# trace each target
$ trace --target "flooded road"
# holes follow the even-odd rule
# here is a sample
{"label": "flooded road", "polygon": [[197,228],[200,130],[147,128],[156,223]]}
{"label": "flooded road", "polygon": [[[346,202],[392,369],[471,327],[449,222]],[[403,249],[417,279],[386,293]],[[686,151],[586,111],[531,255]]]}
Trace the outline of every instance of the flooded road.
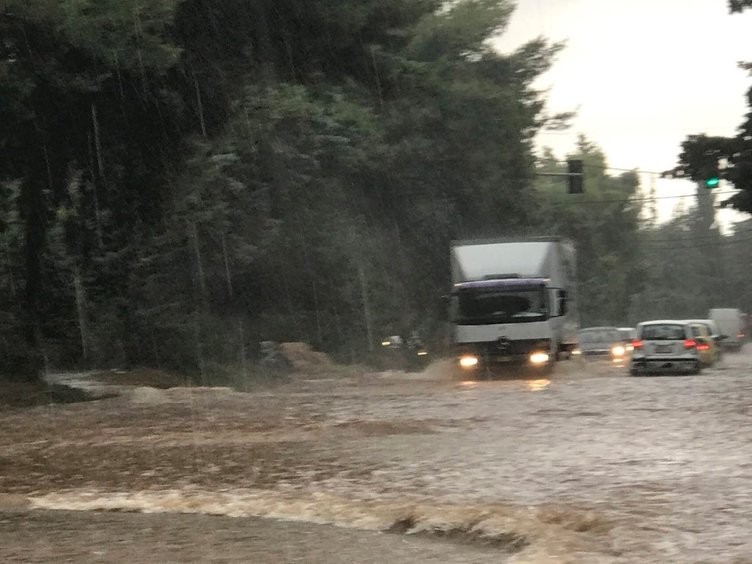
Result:
{"label": "flooded road", "polygon": [[[289,542],[291,553],[268,554],[266,561],[355,562],[398,560],[409,562],[752,562],[752,355],[749,347],[739,355],[728,355],[724,363],[697,376],[632,378],[621,368],[564,362],[549,379],[454,382],[436,366],[423,374],[390,373],[300,380],[272,391],[248,393],[202,388],[120,388],[118,397],[88,403],[0,413],[0,559],[19,556],[10,539],[32,515],[53,520],[54,510],[112,510],[167,514],[158,523],[179,522],[175,535],[187,534],[185,547],[223,546],[209,533],[258,524],[257,517],[279,519],[265,542],[279,549]],[[155,516],[119,514],[93,520],[118,531]],[[199,560],[248,561],[239,550],[218,551]],[[308,531],[307,552],[292,556],[302,533],[280,534],[284,528]],[[339,543],[349,551],[343,559],[314,557]],[[76,513],[82,531],[92,526],[86,513]],[[202,519],[219,515],[210,527]]]}

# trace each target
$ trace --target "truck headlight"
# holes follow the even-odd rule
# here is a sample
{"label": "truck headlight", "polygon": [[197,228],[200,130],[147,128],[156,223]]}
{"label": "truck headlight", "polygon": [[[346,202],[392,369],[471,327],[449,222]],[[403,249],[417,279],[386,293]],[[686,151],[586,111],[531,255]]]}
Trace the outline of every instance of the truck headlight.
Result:
{"label": "truck headlight", "polygon": [[532,365],[539,365],[546,364],[549,360],[549,354],[544,352],[535,352],[530,355],[529,359]]}
{"label": "truck headlight", "polygon": [[471,368],[477,366],[479,362],[478,356],[468,355],[464,355],[459,359],[459,363],[461,367],[466,368]]}

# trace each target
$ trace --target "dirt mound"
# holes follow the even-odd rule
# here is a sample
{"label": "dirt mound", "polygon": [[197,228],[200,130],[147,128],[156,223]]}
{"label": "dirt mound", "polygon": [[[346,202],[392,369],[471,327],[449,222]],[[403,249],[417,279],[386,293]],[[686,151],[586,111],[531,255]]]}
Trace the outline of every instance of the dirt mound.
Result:
{"label": "dirt mound", "polygon": [[31,407],[43,405],[72,403],[95,400],[99,398],[82,390],[63,385],[40,382],[31,382],[27,383],[17,382],[8,382],[0,379],[0,409],[7,407]]}
{"label": "dirt mound", "polygon": [[130,403],[137,405],[161,405],[170,401],[166,392],[159,388],[144,386],[133,389],[130,395]]}
{"label": "dirt mound", "polygon": [[307,373],[317,373],[329,371],[335,367],[335,364],[325,353],[313,351],[308,344],[301,342],[289,342],[287,343],[280,343],[279,348],[281,353],[292,366],[295,371]]}

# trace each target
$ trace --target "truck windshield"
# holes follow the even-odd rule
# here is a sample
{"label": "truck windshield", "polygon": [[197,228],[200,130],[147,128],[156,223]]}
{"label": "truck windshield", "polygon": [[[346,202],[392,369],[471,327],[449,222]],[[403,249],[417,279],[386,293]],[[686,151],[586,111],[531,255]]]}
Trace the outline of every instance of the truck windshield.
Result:
{"label": "truck windshield", "polygon": [[473,288],[463,289],[458,292],[458,322],[466,324],[476,324],[525,322],[545,320],[548,316],[546,294],[542,286],[533,288],[483,288]]}

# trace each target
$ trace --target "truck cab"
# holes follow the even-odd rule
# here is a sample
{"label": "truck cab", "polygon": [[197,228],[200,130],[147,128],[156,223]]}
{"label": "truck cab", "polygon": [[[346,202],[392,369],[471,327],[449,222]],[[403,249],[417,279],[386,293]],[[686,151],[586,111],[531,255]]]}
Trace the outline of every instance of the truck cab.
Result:
{"label": "truck cab", "polygon": [[518,365],[542,369],[550,368],[557,359],[568,356],[576,346],[577,316],[574,282],[574,249],[558,239],[523,239],[466,241],[453,244],[452,251],[453,288],[451,294],[449,312],[454,347],[460,369],[470,372],[506,365]]}

